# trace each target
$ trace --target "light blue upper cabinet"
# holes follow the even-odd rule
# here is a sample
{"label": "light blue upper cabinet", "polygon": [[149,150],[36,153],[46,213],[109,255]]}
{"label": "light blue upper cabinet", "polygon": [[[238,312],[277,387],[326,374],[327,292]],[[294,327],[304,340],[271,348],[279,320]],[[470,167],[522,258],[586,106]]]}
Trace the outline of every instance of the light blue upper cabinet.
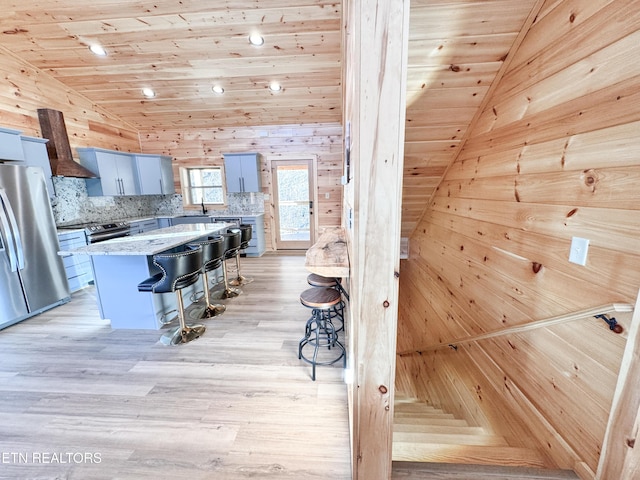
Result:
{"label": "light blue upper cabinet", "polygon": [[78,148],[77,151],[82,165],[99,175],[99,179],[86,179],[87,191],[89,196],[109,196],[140,195],[140,189],[137,180],[137,175],[134,155],[127,153],[120,152],[95,148]]}
{"label": "light blue upper cabinet", "polygon": [[20,131],[4,128],[0,128],[0,160],[23,161],[24,159],[24,153],[21,140]]}
{"label": "light blue upper cabinet", "polygon": [[260,161],[260,154],[256,153],[229,153],[224,155],[225,175],[227,192],[233,193],[252,192],[260,192],[262,188],[261,182]]}
{"label": "light blue upper cabinet", "polygon": [[136,154],[135,157],[137,179],[140,189],[141,195],[157,195],[159,194],[166,195],[175,193],[174,178],[172,164],[172,158],[168,156],[157,155],[153,154]]}

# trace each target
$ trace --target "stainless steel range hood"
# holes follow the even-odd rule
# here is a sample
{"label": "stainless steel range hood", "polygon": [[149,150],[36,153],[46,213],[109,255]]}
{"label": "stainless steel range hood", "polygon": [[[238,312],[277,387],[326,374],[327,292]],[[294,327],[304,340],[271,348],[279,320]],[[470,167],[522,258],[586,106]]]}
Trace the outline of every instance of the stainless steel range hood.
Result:
{"label": "stainless steel range hood", "polygon": [[47,146],[47,150],[53,176],[60,176],[86,178],[95,178],[98,176],[73,159],[70,145],[62,112],[55,110],[43,108],[38,110],[38,116],[40,124],[42,137],[49,139]]}

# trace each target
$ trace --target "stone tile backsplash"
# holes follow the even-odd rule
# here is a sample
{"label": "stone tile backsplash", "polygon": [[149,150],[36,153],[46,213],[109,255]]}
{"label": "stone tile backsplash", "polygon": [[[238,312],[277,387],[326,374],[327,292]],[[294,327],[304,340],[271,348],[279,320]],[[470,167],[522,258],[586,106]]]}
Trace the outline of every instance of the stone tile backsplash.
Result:
{"label": "stone tile backsplash", "polygon": [[[168,216],[189,213],[183,210],[182,195],[147,195],[114,197],[110,196],[96,197],[88,196],[84,179],[65,177],[53,177],[54,186],[56,195],[52,202],[54,216],[57,226],[83,223],[101,223],[123,219],[151,216]],[[250,214],[264,213],[264,195],[260,193],[230,193],[227,198],[228,204],[224,210],[215,210],[215,213],[223,215]],[[194,214],[200,213],[193,210]]]}
{"label": "stone tile backsplash", "polygon": [[264,193],[227,193],[227,208],[223,210],[215,210],[215,214],[226,215],[234,215],[243,214],[247,215],[264,213]]}

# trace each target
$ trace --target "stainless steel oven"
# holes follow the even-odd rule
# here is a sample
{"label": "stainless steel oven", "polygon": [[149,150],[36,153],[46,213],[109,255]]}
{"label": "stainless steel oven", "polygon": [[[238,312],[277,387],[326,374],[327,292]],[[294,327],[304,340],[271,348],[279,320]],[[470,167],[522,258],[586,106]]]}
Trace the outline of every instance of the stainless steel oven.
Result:
{"label": "stainless steel oven", "polygon": [[130,235],[130,224],[127,222],[113,222],[109,223],[97,223],[73,225],[67,225],[58,227],[59,229],[74,228],[83,228],[89,244],[95,243],[111,239]]}

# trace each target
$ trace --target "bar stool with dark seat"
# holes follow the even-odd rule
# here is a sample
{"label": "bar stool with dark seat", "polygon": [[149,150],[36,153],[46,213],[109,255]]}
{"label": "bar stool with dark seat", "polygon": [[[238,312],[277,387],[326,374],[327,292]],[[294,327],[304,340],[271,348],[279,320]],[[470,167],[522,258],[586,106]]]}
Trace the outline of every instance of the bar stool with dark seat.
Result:
{"label": "bar stool with dark seat", "polygon": [[[308,284],[314,287],[327,288],[334,288],[339,291],[341,291],[340,286],[340,279],[335,277],[325,277],[311,272],[307,277]],[[332,319],[337,318],[341,322],[340,326],[335,330],[338,332],[344,330],[344,310],[345,306],[344,302],[341,298],[339,303],[331,309],[331,315]]]}
{"label": "bar stool with dark seat", "polygon": [[237,277],[229,282],[231,286],[236,286],[245,285],[253,282],[253,279],[242,276],[240,272],[240,251],[248,248],[252,237],[252,226],[249,224],[240,224],[238,228],[241,230],[241,244],[236,254],[236,267]]}
{"label": "bar stool with dark seat", "polygon": [[[303,305],[312,309],[312,315],[307,322],[305,328],[305,336],[300,340],[298,350],[298,358],[312,365],[312,380],[316,381],[316,365],[331,365],[343,359],[343,368],[346,367],[346,352],[344,347],[338,339],[338,335],[332,322],[331,313],[332,309],[341,302],[341,295],[338,290],[328,287],[315,287],[303,291],[300,296],[300,300]],[[311,358],[302,351],[308,345],[314,349]],[[333,347],[334,351],[330,352]]]}
{"label": "bar stool with dark seat", "polygon": [[205,308],[199,318],[210,318],[221,314],[225,312],[227,306],[220,304],[211,304],[210,299],[209,279],[208,272],[214,271],[222,266],[224,255],[224,238],[220,235],[215,235],[207,239],[190,242],[187,246],[202,247],[203,257],[202,270],[201,270],[203,282],[203,296],[205,300]]}
{"label": "bar stool with dark seat", "polygon": [[243,292],[240,289],[231,287],[228,278],[226,263],[227,260],[235,257],[239,250],[241,245],[241,230],[238,228],[230,228],[224,233],[221,234],[224,239],[224,256],[222,264],[223,266],[223,272],[225,287],[225,289],[222,293],[221,298],[230,298],[238,296]]}
{"label": "bar stool with dark seat", "polygon": [[138,290],[142,292],[162,293],[175,292],[177,300],[177,308],[179,324],[161,336],[161,342],[167,345],[175,345],[190,342],[204,334],[206,327],[201,324],[185,324],[182,290],[198,281],[202,267],[202,246],[192,247],[187,246],[185,251],[172,253],[161,253],[153,256],[153,263],[162,271],[138,284]]}

